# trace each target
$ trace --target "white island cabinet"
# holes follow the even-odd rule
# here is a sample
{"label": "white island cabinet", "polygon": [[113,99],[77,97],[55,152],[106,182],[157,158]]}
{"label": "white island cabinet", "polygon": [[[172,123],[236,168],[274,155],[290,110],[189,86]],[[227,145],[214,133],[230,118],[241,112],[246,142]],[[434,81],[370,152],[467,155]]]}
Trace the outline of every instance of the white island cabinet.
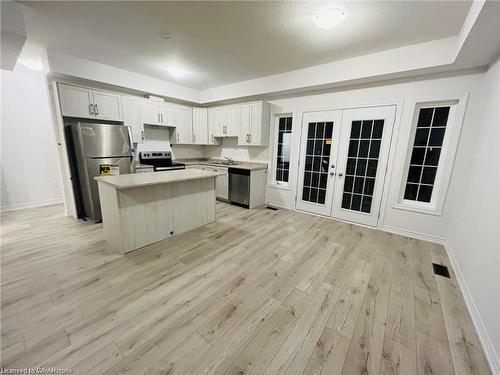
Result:
{"label": "white island cabinet", "polygon": [[114,176],[95,177],[98,182],[105,240],[122,253],[126,253],[172,236],[215,221],[215,204],[216,200],[215,185],[215,179],[219,174],[215,172],[196,169],[186,169],[173,171],[130,174]]}

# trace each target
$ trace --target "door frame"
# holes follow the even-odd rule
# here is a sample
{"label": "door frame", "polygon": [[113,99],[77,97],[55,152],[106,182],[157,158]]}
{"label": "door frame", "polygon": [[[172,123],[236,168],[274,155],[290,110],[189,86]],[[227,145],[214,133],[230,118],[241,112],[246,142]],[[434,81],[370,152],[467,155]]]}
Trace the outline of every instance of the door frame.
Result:
{"label": "door frame", "polygon": [[[296,194],[295,205],[295,209],[300,211],[329,217],[331,214],[333,194],[333,187],[328,188],[331,184],[335,182],[335,177],[330,173],[335,172],[331,166],[334,159],[336,165],[339,143],[339,138],[341,134],[342,114],[343,110],[324,110],[322,111],[315,111],[303,112],[302,117],[301,124],[298,165],[297,172]],[[308,132],[306,128],[307,121],[314,122],[314,118],[318,118],[318,122],[330,122],[329,120],[323,120],[327,115],[331,111],[331,122],[333,121],[332,140],[332,144],[330,153],[329,168],[326,193],[325,204],[323,205],[316,203],[302,201],[303,179],[307,144],[306,139]],[[311,117],[311,119],[306,121],[306,117]]]}
{"label": "door frame", "polygon": [[[371,227],[377,227],[380,216],[382,201],[383,203],[386,187],[386,180],[387,172],[389,168],[390,160],[393,130],[396,121],[397,109],[397,105],[387,105],[372,107],[347,109],[343,112],[341,142],[344,142],[340,145],[337,161],[339,167],[334,188],[331,216],[333,218]],[[367,213],[349,210],[341,207],[344,183],[345,179],[345,168],[347,163],[351,126],[352,121],[356,120],[356,115],[362,119],[373,120],[384,118],[384,125],[379,154],[371,212]],[[378,109],[385,114],[379,115],[369,113]],[[342,172],[342,176],[338,175]]]}

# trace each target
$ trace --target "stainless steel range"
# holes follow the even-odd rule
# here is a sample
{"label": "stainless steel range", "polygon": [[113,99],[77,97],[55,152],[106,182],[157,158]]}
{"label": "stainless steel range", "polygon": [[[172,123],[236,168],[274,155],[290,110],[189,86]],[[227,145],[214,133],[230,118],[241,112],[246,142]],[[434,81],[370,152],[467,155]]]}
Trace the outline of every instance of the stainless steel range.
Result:
{"label": "stainless steel range", "polygon": [[172,153],[169,151],[145,151],[139,153],[139,159],[141,164],[152,165],[155,172],[185,169],[185,164],[181,163],[177,163],[172,161]]}

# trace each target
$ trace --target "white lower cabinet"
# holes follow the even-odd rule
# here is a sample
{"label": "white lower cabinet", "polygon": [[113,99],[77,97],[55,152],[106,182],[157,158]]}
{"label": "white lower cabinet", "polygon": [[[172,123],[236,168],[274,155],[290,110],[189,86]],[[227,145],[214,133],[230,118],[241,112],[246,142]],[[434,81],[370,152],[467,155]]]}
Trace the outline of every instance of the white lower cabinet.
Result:
{"label": "white lower cabinet", "polygon": [[123,120],[125,126],[129,126],[131,130],[132,142],[135,143],[142,143],[144,140],[144,125],[141,119],[141,113],[140,109],[141,105],[141,100],[134,97],[130,97],[122,96],[123,114]]}
{"label": "white lower cabinet", "polygon": [[228,167],[218,167],[206,166],[202,166],[203,171],[204,170],[218,172],[224,174],[216,177],[216,198],[227,200],[229,199],[229,195],[228,190],[229,186]]}

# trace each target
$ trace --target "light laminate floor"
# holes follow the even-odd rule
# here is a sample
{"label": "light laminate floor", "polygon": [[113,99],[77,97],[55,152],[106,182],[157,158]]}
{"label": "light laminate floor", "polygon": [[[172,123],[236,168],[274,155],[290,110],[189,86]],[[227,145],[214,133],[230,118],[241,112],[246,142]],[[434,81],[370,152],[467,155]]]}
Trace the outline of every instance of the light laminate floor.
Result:
{"label": "light laminate floor", "polygon": [[221,203],[217,203],[217,222],[147,247],[125,256],[111,249],[104,240],[101,225],[79,222],[63,216],[61,205],[2,214],[1,285],[1,367],[47,367],[70,368],[74,373],[95,374],[334,374],[490,374],[482,351],[454,275],[449,279],[433,276],[431,261],[450,266],[442,246],[287,210],[247,210]]}

